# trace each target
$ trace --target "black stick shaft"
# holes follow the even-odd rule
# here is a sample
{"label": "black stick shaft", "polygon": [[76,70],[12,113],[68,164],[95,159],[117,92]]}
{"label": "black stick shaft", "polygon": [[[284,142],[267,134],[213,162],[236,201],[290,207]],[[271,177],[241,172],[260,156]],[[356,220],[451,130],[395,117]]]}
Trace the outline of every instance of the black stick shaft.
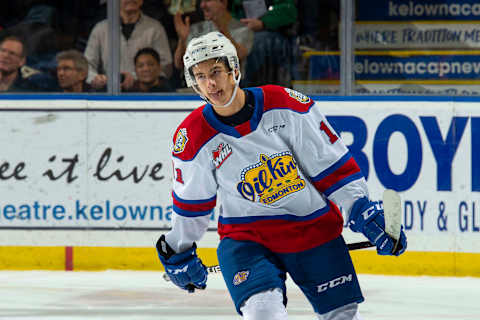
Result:
{"label": "black stick shaft", "polygon": [[[362,241],[364,242],[359,242],[351,243],[347,244],[348,249],[349,251],[367,248],[376,246],[369,241]],[[207,271],[210,273],[219,273],[221,272],[220,267],[219,265],[212,265],[214,266],[209,266],[207,267]]]}

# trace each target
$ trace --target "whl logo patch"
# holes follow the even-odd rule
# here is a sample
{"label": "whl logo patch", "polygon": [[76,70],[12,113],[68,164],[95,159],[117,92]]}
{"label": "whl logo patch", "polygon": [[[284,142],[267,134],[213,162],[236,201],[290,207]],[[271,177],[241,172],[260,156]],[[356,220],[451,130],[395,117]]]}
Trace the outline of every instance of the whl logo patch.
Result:
{"label": "whl logo patch", "polygon": [[225,143],[220,143],[216,149],[212,151],[213,159],[214,164],[217,169],[221,166],[228,157],[232,154],[232,150],[231,146]]}

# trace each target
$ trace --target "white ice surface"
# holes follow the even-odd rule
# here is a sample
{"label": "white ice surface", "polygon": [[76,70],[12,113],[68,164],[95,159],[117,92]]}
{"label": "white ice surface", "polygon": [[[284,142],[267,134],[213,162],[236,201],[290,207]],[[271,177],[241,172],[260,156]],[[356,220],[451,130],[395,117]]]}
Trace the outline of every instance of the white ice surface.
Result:
{"label": "white ice surface", "polygon": [[[1,271],[0,276],[0,319],[24,320],[28,319],[42,320],[46,319],[61,320],[84,319],[169,319],[176,320],[189,319],[198,320],[241,319],[235,312],[222,277],[218,275],[210,275],[207,290],[189,294],[164,281],[161,272],[120,271],[88,272],[15,271]],[[359,306],[364,320],[428,320],[453,319],[467,320],[480,319],[480,278],[375,276],[359,274],[359,278],[366,301]],[[288,305],[289,319],[294,320],[316,319],[307,301],[293,283],[288,280],[287,287],[289,300]]]}

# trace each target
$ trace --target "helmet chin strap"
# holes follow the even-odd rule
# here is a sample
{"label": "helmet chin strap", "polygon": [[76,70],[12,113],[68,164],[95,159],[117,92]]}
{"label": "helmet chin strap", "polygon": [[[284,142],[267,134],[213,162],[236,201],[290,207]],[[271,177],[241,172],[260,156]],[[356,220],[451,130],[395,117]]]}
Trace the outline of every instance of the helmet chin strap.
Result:
{"label": "helmet chin strap", "polygon": [[227,103],[223,105],[217,105],[211,102],[207,97],[203,95],[197,87],[195,84],[193,87],[193,89],[198,93],[200,97],[206,101],[208,103],[215,107],[222,108],[226,108],[230,106],[234,99],[238,90],[241,77],[241,73],[242,72],[238,71],[238,76],[239,77],[235,78],[235,86],[232,95]]}

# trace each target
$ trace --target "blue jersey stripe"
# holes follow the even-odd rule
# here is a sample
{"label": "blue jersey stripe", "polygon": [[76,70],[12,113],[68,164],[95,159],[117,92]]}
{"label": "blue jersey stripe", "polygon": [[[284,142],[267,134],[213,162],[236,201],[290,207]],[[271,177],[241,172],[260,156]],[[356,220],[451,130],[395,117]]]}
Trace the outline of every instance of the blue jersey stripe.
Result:
{"label": "blue jersey stripe", "polygon": [[310,177],[311,181],[315,182],[319,181],[324,178],[336,171],[336,170],[342,166],[352,157],[350,153],[348,151],[342,158],[332,165],[317,175],[313,177]]}
{"label": "blue jersey stripe", "polygon": [[352,181],[360,179],[364,177],[362,173],[363,172],[358,172],[345,178],[341,180],[323,192],[327,197],[331,194]]}
{"label": "blue jersey stripe", "polygon": [[210,202],[216,200],[216,195],[212,197],[207,199],[193,200],[188,200],[180,198],[175,192],[172,192],[173,196],[174,197],[176,201],[187,204],[201,204]]}

